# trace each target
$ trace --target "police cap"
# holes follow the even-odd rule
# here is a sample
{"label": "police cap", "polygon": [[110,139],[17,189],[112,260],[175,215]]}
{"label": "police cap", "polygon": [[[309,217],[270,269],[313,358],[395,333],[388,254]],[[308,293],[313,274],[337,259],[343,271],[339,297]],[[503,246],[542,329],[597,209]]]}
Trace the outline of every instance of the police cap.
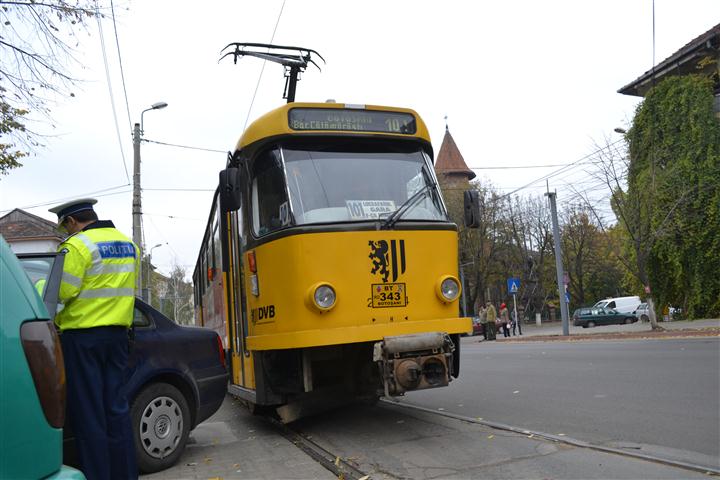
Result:
{"label": "police cap", "polygon": [[58,218],[58,224],[60,224],[64,221],[65,217],[84,210],[93,210],[93,205],[97,203],[97,200],[93,198],[82,198],[67,202],[49,209],[50,212],[57,214]]}

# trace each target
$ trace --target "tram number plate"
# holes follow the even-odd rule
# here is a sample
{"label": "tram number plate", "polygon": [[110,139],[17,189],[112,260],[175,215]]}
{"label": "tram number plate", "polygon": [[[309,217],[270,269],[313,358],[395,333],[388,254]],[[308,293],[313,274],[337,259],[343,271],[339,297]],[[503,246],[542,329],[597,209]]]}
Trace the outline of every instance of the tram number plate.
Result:
{"label": "tram number plate", "polygon": [[372,308],[397,307],[403,307],[407,305],[406,286],[404,283],[387,283],[383,284],[372,284]]}

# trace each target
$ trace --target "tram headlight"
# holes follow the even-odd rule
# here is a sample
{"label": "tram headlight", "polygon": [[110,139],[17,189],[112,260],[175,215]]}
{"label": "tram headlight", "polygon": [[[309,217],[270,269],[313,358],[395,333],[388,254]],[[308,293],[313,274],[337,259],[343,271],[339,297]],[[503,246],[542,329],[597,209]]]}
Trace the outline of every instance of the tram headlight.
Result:
{"label": "tram headlight", "polygon": [[336,295],[335,290],[329,283],[318,283],[311,287],[308,293],[310,304],[321,313],[331,310],[336,305]]}
{"label": "tram headlight", "polygon": [[454,277],[449,275],[441,277],[436,286],[436,292],[438,296],[443,302],[448,303],[452,302],[458,298],[461,292],[460,282]]}

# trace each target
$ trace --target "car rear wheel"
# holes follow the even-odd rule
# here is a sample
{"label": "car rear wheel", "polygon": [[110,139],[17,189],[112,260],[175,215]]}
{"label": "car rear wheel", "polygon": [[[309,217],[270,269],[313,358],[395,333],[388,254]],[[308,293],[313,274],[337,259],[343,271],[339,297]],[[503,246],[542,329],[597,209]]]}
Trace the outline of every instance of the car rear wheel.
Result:
{"label": "car rear wheel", "polygon": [[595,322],[591,321],[587,322],[587,328],[592,328],[596,326]]}
{"label": "car rear wheel", "polygon": [[148,473],[156,472],[168,468],[176,462],[183,451],[189,435],[190,425],[190,413],[187,400],[177,388],[167,383],[156,383],[148,386],[136,397],[132,404],[131,415],[138,466],[141,472]]}

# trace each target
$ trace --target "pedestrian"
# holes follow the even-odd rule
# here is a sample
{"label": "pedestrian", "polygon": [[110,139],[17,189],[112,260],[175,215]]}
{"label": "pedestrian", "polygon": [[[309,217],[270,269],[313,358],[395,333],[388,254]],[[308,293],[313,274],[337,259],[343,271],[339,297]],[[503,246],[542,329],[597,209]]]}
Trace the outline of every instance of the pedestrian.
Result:
{"label": "pedestrian", "polygon": [[501,303],[500,308],[499,319],[501,328],[503,329],[503,333],[504,337],[510,337],[509,322],[510,324],[509,316],[509,312],[507,308],[505,303]]}
{"label": "pedestrian", "polygon": [[512,336],[516,336],[516,331],[517,323],[515,313],[513,310],[511,313],[510,311],[511,318],[511,322],[510,322],[512,334]]}
{"label": "pedestrian", "polygon": [[477,313],[478,318],[482,329],[483,335],[484,340],[488,340],[487,323],[487,315],[485,307],[480,303]]}
{"label": "pedestrian", "polygon": [[58,246],[58,251],[65,252],[64,265],[59,297],[65,307],[54,317],[60,333],[66,376],[68,421],[74,433],[81,470],[88,480],[103,479],[137,479],[138,473],[128,401],[122,390],[126,379],[129,350],[129,333],[133,318],[135,282],[139,266],[138,248],[108,220],[100,221],[92,206],[98,202],[94,199],[86,198],[65,203],[50,209],[58,218],[58,229],[70,235]]}
{"label": "pedestrian", "polygon": [[488,331],[488,340],[495,340],[496,336],[496,329],[497,313],[495,308],[489,300],[486,304],[486,318],[487,322],[486,324]]}

